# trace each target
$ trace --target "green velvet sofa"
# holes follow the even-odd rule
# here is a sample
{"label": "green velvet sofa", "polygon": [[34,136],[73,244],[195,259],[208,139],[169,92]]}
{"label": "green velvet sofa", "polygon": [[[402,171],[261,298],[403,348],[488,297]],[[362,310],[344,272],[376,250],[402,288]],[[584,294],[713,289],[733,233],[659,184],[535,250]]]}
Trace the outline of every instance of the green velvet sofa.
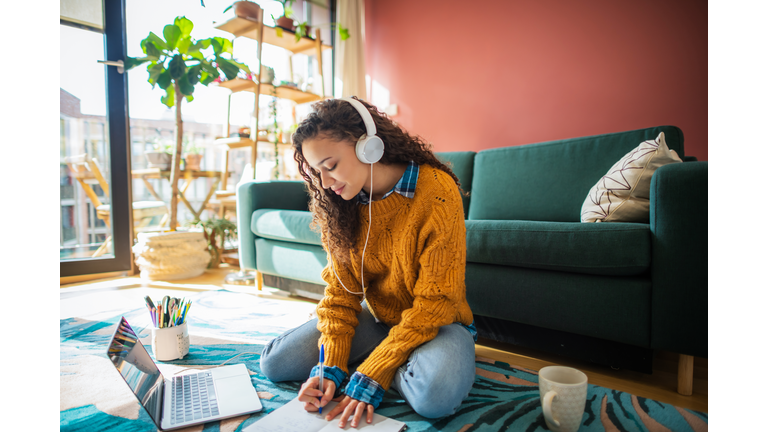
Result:
{"label": "green velvet sofa", "polygon": [[[475,316],[481,337],[531,347],[607,365],[650,372],[654,349],[707,358],[707,164],[685,156],[682,131],[672,125],[623,132],[472,152],[438,153],[439,157],[450,164],[470,196],[465,199],[467,241],[466,296]],[[322,297],[324,283],[319,276],[327,261],[318,234],[309,229],[308,196],[301,181],[273,181],[244,183],[237,189],[237,211],[241,268],[260,271],[265,284],[309,297]],[[685,162],[661,166],[652,177],[650,223],[580,223],[581,207],[591,187],[620,159],[643,141],[655,139],[663,130],[667,143]]]}

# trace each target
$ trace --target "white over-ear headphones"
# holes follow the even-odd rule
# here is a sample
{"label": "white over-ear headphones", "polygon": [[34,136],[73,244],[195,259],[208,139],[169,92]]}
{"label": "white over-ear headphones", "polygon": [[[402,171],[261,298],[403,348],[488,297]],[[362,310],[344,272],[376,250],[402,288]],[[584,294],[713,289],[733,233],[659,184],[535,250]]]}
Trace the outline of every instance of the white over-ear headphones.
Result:
{"label": "white over-ear headphones", "polygon": [[362,103],[355,99],[351,98],[340,98],[350,103],[360,114],[366,127],[367,133],[359,139],[356,145],[356,154],[359,160],[364,163],[371,164],[378,162],[383,155],[384,149],[384,143],[376,134],[376,127],[373,118],[370,113]]}

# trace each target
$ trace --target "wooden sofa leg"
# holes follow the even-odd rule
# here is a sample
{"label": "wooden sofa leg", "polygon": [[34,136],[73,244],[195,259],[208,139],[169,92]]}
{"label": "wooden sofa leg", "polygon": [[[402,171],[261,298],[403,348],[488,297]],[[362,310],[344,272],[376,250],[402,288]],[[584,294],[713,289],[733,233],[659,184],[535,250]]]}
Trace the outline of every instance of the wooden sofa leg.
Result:
{"label": "wooden sofa leg", "polygon": [[678,372],[678,394],[689,396],[692,395],[693,379],[693,375],[694,357],[689,355],[680,354]]}
{"label": "wooden sofa leg", "polygon": [[262,272],[258,271],[255,271],[255,277],[258,291],[261,291],[263,287],[263,276]]}

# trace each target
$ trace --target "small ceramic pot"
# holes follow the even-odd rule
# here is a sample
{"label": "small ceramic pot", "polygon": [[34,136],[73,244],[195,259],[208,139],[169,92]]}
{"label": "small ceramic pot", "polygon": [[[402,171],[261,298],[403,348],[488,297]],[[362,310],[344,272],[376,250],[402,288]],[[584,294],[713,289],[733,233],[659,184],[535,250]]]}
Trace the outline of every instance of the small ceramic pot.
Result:
{"label": "small ceramic pot", "polygon": [[281,27],[285,29],[288,29],[293,31],[295,28],[294,23],[293,25],[293,20],[284,16],[280,16],[282,17],[277,18],[276,23],[279,27]]}
{"label": "small ceramic pot", "polygon": [[203,156],[202,154],[186,154],[185,157],[185,169],[189,170],[200,171],[201,160]]}
{"label": "small ceramic pot", "polygon": [[235,3],[234,4],[234,11],[236,16],[243,18],[251,18],[255,20],[259,19],[260,8],[258,4],[248,1],[240,1]]}
{"label": "small ceramic pot", "polygon": [[164,152],[149,151],[145,153],[149,168],[159,168],[162,170],[169,170],[171,166],[172,160],[172,155]]}

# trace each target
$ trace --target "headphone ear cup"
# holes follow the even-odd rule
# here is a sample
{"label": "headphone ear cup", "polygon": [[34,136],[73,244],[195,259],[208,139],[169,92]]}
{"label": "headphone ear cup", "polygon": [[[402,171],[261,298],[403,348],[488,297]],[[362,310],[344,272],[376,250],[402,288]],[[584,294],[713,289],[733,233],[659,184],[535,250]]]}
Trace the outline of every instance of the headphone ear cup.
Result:
{"label": "headphone ear cup", "polygon": [[359,160],[364,163],[371,164],[378,162],[382,158],[384,151],[384,145],[382,140],[378,136],[374,135],[375,136],[365,136],[358,141],[356,145],[356,153]]}

